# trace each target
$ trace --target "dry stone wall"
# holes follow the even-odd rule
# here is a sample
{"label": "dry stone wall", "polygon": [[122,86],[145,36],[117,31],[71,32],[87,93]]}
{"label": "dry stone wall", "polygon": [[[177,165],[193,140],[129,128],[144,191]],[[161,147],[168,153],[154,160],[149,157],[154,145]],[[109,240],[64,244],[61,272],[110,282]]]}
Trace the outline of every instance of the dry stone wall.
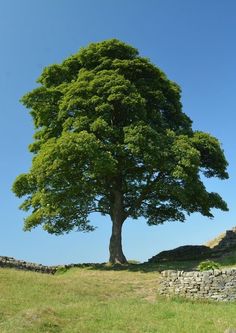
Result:
{"label": "dry stone wall", "polygon": [[53,274],[57,273],[56,272],[56,271],[61,269],[63,271],[71,268],[78,267],[92,267],[90,266],[96,267],[100,267],[101,264],[86,263],[78,264],[71,264],[61,265],[51,266],[47,266],[40,264],[28,262],[22,260],[18,260],[12,257],[2,256],[0,256],[0,268],[12,268],[31,271],[42,273]]}
{"label": "dry stone wall", "polygon": [[213,270],[201,272],[195,271],[188,272],[168,270],[161,273],[162,275],[161,280],[159,286],[159,293],[163,295],[173,296],[174,295],[195,299],[205,299],[221,301],[236,301],[236,269],[226,269],[224,270]]}
{"label": "dry stone wall", "polygon": [[56,272],[57,268],[58,267],[52,266],[45,266],[40,264],[32,263],[27,262],[22,260],[17,260],[11,257],[1,256],[0,257],[0,267],[13,268],[38,272],[42,273],[53,274]]}

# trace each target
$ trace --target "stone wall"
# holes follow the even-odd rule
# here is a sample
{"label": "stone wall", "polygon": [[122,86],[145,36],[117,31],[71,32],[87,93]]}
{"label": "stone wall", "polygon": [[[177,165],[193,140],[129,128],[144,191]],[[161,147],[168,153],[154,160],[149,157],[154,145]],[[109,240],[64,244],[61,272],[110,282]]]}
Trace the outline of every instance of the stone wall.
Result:
{"label": "stone wall", "polygon": [[22,260],[18,260],[12,257],[2,256],[0,256],[0,268],[12,268],[16,269],[32,271],[41,273],[54,274],[56,273],[56,271],[61,269],[63,271],[72,268],[78,267],[82,268],[87,267],[93,267],[95,268],[105,264],[84,263],[78,264],[67,264],[63,265],[47,266],[40,264],[28,262]]}
{"label": "stone wall", "polygon": [[22,260],[17,260],[11,257],[1,256],[0,257],[0,267],[13,268],[38,272],[42,273],[53,274],[56,272],[57,268],[56,266],[45,266],[40,264],[32,263],[27,262]]}
{"label": "stone wall", "polygon": [[236,301],[236,269],[226,269],[224,270],[213,270],[201,272],[195,271],[188,272],[168,270],[161,273],[162,276],[160,281],[159,288],[159,294],[171,296],[176,295],[189,298],[198,299],[205,299],[221,301]]}

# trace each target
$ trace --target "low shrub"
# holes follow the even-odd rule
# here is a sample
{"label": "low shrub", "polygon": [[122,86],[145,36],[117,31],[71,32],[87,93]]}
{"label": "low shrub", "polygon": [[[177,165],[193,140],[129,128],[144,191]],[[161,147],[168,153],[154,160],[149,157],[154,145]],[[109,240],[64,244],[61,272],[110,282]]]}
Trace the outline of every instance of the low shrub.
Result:
{"label": "low shrub", "polygon": [[215,269],[219,269],[220,267],[218,263],[213,261],[207,260],[205,261],[203,261],[199,263],[198,268],[201,271],[205,271],[213,269],[213,270]]}

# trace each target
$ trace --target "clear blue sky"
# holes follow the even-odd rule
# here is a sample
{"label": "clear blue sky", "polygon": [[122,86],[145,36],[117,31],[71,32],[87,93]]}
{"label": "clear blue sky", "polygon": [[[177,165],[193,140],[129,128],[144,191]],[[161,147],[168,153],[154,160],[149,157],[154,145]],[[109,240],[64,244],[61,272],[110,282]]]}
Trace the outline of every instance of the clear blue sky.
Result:
{"label": "clear blue sky", "polygon": [[124,251],[128,259],[146,260],[161,250],[167,249],[186,244],[201,244],[219,233],[236,225],[236,152],[235,148],[236,134],[235,128],[236,118],[236,46],[235,42],[236,22],[236,1],[232,0],[110,0],[0,0],[0,149],[1,153],[0,168],[0,255],[5,255],[46,264],[55,264],[77,262],[102,262],[108,260],[108,244],[111,227],[110,220],[97,215],[91,217],[98,230],[88,234],[73,232],[71,234],[58,237],[50,235],[38,228],[26,233],[22,231],[24,213],[18,209],[21,200],[15,198],[11,191],[12,183],[17,175],[28,170],[31,163],[31,156],[27,149],[28,144],[32,141],[33,128],[31,119],[27,111],[19,102],[20,97],[37,86],[35,81],[45,66],[54,63],[59,63],[64,59],[90,43],[116,37],[138,48],[141,55],[148,57],[167,74],[169,78],[177,82],[182,88],[183,111],[193,120],[194,128],[208,132],[219,138],[228,159],[230,179],[226,181],[208,180],[206,184],[208,189],[219,192],[227,202],[231,211],[227,213],[215,210],[215,218],[210,220],[197,214],[190,216],[185,223],[169,223],[155,227],[148,227],[143,219],[126,222],[123,232]]}

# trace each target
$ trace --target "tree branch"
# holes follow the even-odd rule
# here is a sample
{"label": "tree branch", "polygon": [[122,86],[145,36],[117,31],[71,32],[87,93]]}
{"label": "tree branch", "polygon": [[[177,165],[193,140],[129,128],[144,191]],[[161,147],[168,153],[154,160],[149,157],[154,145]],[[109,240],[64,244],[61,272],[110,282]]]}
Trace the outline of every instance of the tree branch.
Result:
{"label": "tree branch", "polygon": [[127,218],[131,213],[132,209],[137,208],[135,209],[140,208],[141,205],[143,201],[147,195],[148,194],[152,191],[153,185],[155,185],[159,180],[163,178],[164,174],[160,172],[155,179],[151,181],[152,174],[149,178],[146,185],[143,189],[139,197],[134,205],[131,206],[129,210],[125,213],[125,218]]}

